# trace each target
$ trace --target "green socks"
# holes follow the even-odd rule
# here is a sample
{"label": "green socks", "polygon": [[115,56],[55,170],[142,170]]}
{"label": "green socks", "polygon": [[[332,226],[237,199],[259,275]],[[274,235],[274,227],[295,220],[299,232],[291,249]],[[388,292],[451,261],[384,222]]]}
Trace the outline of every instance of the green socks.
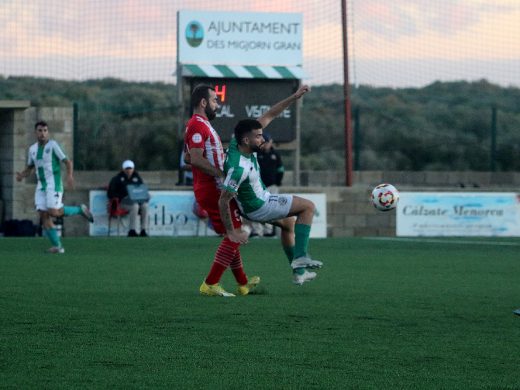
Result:
{"label": "green socks", "polygon": [[78,215],[82,213],[81,207],[79,206],[64,206],[63,208],[64,212],[64,216]]}
{"label": "green socks", "polygon": [[[283,248],[290,265],[293,259],[307,256],[307,251],[311,226],[303,224],[295,224],[295,246],[287,247],[284,246]],[[293,273],[302,275],[301,274],[305,273],[305,268],[298,268],[293,270]]]}
{"label": "green socks", "polygon": [[300,224],[295,224],[295,239],[294,258],[304,257],[307,256],[307,253],[309,238],[311,227],[310,225]]}
{"label": "green socks", "polygon": [[[294,246],[290,246],[292,247],[283,247],[283,249],[289,262],[289,265],[291,265],[292,261],[294,258]],[[300,275],[304,273],[305,273],[305,268],[295,268],[297,269],[293,269],[293,274],[297,274]]]}
{"label": "green socks", "polygon": [[294,258],[294,246],[290,246],[292,247],[283,247],[283,249],[290,264]]}
{"label": "green socks", "polygon": [[50,228],[52,229],[45,229],[46,234],[49,239],[54,247],[61,247],[61,241],[55,228]]}

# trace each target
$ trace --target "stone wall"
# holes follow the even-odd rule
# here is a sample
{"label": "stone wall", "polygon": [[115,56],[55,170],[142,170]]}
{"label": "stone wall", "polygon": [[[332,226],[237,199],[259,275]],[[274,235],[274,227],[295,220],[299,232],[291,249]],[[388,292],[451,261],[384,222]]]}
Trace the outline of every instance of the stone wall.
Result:
{"label": "stone wall", "polygon": [[[454,188],[481,188],[520,187],[520,172],[486,172],[454,171],[448,172],[426,171],[415,172],[407,171],[357,171],[353,173],[353,180],[354,186],[359,185],[367,185],[374,186],[381,183],[391,183],[400,187],[431,187]],[[302,171],[300,182],[301,186],[343,186],[346,181],[344,171]],[[284,183],[292,183],[293,178],[290,171],[284,176]]]}
{"label": "stone wall", "polygon": [[23,205],[25,201],[22,188],[15,185],[16,181],[14,175],[19,165],[18,161],[21,149],[21,144],[26,140],[20,135],[24,133],[26,124],[25,121],[25,112],[30,104],[28,101],[10,101],[2,100],[0,103],[0,196],[1,202],[0,221],[12,218],[16,210],[19,210]]}
{"label": "stone wall", "polygon": [[[329,171],[301,171],[300,176],[300,187],[293,187],[286,185],[295,182],[293,172],[286,172],[284,179],[285,186],[281,188],[281,192],[290,193],[327,193],[327,207],[328,233],[329,237],[354,236],[395,236],[395,211],[383,213],[375,210],[368,200],[372,187],[383,182],[394,184],[399,190],[416,191],[510,191],[517,192],[520,187],[520,172],[405,172],[361,171],[353,173],[353,186],[348,188],[344,186],[345,180],[345,171],[331,170]],[[34,191],[36,182],[34,176],[26,179],[21,184],[15,181],[15,172],[23,170],[26,163],[28,146],[35,142],[34,131],[34,123],[38,120],[44,120],[48,123],[52,138],[56,139],[63,147],[69,158],[73,160],[73,107],[34,108],[30,106],[30,101],[0,101],[0,221],[11,219],[30,219],[37,223],[38,219],[34,209]],[[111,171],[75,172],[76,188],[65,192],[64,203],[69,204],[89,203],[89,190],[106,188],[110,179],[116,172]],[[151,190],[190,190],[190,187],[175,187],[178,176],[176,171],[140,172]],[[66,218],[65,229],[66,235],[83,236],[88,234],[88,225],[82,218]]]}
{"label": "stone wall", "polygon": [[[373,187],[382,182],[390,182],[403,191],[492,191],[517,192],[520,187],[520,173],[477,173],[463,172],[458,173],[426,172],[357,172],[355,184],[351,187],[336,186],[328,184],[320,184],[325,176],[330,179],[336,174],[338,178],[342,176],[333,172],[306,172],[313,186],[283,186],[280,192],[291,193],[327,193],[328,237],[363,236],[395,236],[395,211],[383,212],[375,210],[369,201],[370,194]],[[95,172],[76,172],[76,190],[66,191],[65,204],[89,203],[89,190],[106,188],[110,179],[117,172],[109,171],[99,171]],[[175,186],[178,177],[176,171],[155,171],[151,172],[139,172],[152,190],[191,190],[191,187]],[[66,220],[66,235],[77,236],[88,235],[88,223],[78,216]]]}
{"label": "stone wall", "polygon": [[12,110],[0,110],[0,201],[0,221],[3,221],[4,215],[12,216],[12,212],[6,208],[12,209],[12,206],[7,205],[12,202],[13,174],[13,148],[12,144],[13,134],[13,114]]}
{"label": "stone wall", "polygon": [[34,209],[34,190],[36,182],[34,175],[20,183],[15,180],[15,172],[21,171],[26,167],[28,147],[36,141],[34,133],[34,124],[39,120],[45,120],[49,125],[51,137],[57,140],[62,146],[70,159],[73,159],[73,109],[66,107],[42,108],[29,107],[30,103],[26,101],[0,101],[0,164],[1,192],[0,196],[2,208],[2,213],[0,221],[12,219],[36,219]]}

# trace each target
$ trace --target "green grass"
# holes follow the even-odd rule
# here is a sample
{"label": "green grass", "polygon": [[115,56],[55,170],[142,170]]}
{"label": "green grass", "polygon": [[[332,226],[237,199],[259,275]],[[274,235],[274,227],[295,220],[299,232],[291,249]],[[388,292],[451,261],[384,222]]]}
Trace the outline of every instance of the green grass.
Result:
{"label": "green grass", "polygon": [[[260,294],[228,299],[199,296],[198,287],[209,269],[214,250],[220,241],[215,238],[155,238],[143,239],[65,238],[65,255],[43,255],[47,242],[42,239],[0,239],[0,388],[195,388],[256,389],[411,388],[520,388],[520,318],[511,314],[520,304],[520,239],[447,239],[436,242],[359,239],[312,240],[312,254],[326,263],[316,280],[301,287],[291,285],[289,268],[277,239],[254,240],[242,250],[247,273],[262,276]],[[230,292],[236,287],[229,271],[222,282]]]}

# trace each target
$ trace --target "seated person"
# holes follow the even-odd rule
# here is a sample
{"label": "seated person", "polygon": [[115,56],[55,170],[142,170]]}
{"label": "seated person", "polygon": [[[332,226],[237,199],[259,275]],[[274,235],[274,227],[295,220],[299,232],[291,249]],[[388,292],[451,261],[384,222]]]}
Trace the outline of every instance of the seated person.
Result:
{"label": "seated person", "polygon": [[130,160],[125,160],[122,165],[122,170],[115,176],[111,179],[107,193],[108,199],[118,198],[120,202],[121,207],[129,211],[130,226],[129,227],[128,237],[137,237],[137,215],[140,214],[140,224],[141,230],[139,235],[142,237],[147,237],[148,219],[148,197],[140,200],[131,199],[129,195],[127,185],[140,185],[144,184],[142,179],[135,169],[135,164]]}
{"label": "seated person", "polygon": [[180,182],[180,184],[188,186],[192,186],[193,184],[193,174],[191,164],[188,164],[185,160],[185,152],[184,148],[183,148],[180,159],[180,168],[182,175],[182,179]]}

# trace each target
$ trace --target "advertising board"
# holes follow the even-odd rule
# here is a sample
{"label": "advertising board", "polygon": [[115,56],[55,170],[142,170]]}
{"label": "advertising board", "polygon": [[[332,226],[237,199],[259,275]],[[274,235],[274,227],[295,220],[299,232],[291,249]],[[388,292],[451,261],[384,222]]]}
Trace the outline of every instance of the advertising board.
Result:
{"label": "advertising board", "polygon": [[[214,232],[208,225],[208,221],[199,219],[193,212],[194,196],[192,191],[150,191],[151,198],[149,202],[149,224],[148,235],[153,236],[171,236],[175,237],[186,236],[216,236]],[[94,190],[89,193],[89,207],[94,216],[94,223],[90,225],[90,236],[108,236],[107,191]],[[316,211],[310,237],[326,237],[327,230],[326,194],[297,194],[311,200],[316,204]],[[128,215],[121,219],[119,230],[115,219],[111,222],[110,236],[126,236],[128,232]]]}
{"label": "advertising board", "polygon": [[302,15],[298,13],[269,13],[200,11],[184,10],[178,12],[178,62],[185,64],[258,65],[270,65],[293,66],[302,64]]}
{"label": "advertising board", "polygon": [[401,192],[396,217],[396,236],[520,236],[520,199],[517,193],[473,193]]}

